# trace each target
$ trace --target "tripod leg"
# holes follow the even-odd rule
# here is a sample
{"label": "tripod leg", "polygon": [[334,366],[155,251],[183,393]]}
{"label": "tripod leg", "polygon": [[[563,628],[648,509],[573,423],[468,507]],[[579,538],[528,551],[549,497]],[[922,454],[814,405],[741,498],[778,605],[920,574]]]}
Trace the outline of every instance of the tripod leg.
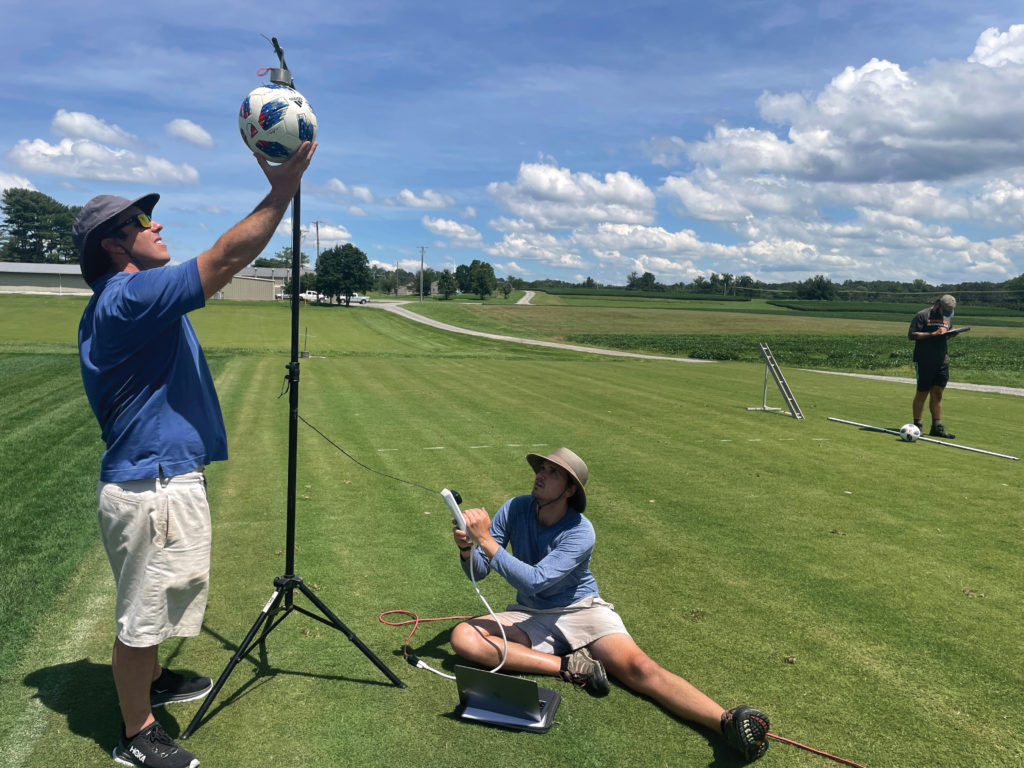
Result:
{"label": "tripod leg", "polygon": [[253,625],[213,687],[206,697],[201,706],[181,736],[183,740],[188,739],[198,727],[208,709],[231,673],[235,667],[248,653],[251,648],[251,643],[268,616],[277,606],[281,601],[285,588],[280,586],[266,604]]}
{"label": "tripod leg", "polygon": [[408,687],[359,639],[315,594],[304,582],[300,582],[296,585],[308,599],[330,620],[330,624],[347,636],[350,641],[396,686],[400,688]]}

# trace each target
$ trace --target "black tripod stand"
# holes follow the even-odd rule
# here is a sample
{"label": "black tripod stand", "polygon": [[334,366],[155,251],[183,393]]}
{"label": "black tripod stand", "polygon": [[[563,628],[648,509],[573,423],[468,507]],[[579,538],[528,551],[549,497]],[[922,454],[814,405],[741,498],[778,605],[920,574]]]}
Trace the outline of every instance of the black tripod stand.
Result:
{"label": "black tripod stand", "polygon": [[[393,683],[401,689],[406,686],[315,594],[294,571],[295,537],[295,515],[297,456],[296,446],[297,438],[299,387],[299,294],[301,237],[300,232],[300,192],[296,191],[292,206],[293,234],[292,243],[291,340],[291,354],[287,378],[289,394],[289,437],[285,574],[274,579],[274,592],[182,735],[185,740],[197,729],[208,709],[237,664],[245,657],[294,611],[305,615],[340,631]],[[281,60],[282,68],[271,72],[272,81],[291,86],[292,82],[284,63],[283,53],[274,38],[272,42]],[[295,590],[300,591],[322,615],[318,615],[293,603]]]}

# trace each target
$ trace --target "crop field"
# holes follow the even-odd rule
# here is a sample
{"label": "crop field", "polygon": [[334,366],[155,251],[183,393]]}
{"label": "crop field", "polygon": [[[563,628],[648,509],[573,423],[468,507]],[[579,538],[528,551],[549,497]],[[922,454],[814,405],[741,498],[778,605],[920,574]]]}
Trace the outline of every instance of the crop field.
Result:
{"label": "crop field", "polygon": [[[858,429],[828,416],[895,429],[909,419],[912,384],[819,374],[806,368],[910,375],[907,359],[885,355],[909,355],[905,320],[822,318],[765,306],[592,305],[572,297],[542,297],[539,306],[509,302],[415,302],[408,307],[447,323],[490,333],[692,357],[705,348],[707,363],[618,358],[450,333],[374,307],[302,307],[300,322],[301,365],[295,568],[315,592],[408,687],[395,688],[342,633],[295,613],[234,670],[199,730],[184,744],[208,765],[282,766],[461,766],[492,763],[550,766],[740,766],[720,737],[680,721],[619,685],[599,700],[551,678],[538,681],[563,695],[555,727],[542,736],[467,724],[455,717],[455,683],[404,663],[399,650],[411,629],[379,622],[380,613],[400,608],[431,619],[485,612],[459,567],[440,487],[456,488],[468,504],[494,511],[508,496],[528,492],[532,478],[524,453],[570,446],[589,463],[588,514],[598,534],[592,565],[604,598],[614,603],[642,648],[726,706],[747,702],[771,715],[773,732],[871,767],[1020,768],[1024,763],[1024,668],[1019,664],[1024,483],[1021,462]],[[83,299],[0,295],[0,467],[0,557],[7,576],[0,598],[0,768],[110,765],[119,720],[109,665],[113,628],[113,581],[95,529],[95,484],[102,444],[80,383],[75,336]],[[161,659],[169,666],[217,677],[268,599],[284,564],[288,397],[281,394],[290,350],[287,305],[219,302],[191,315],[213,370],[229,434],[230,458],[207,469],[215,529],[210,601],[200,636],[164,643]],[[1019,457],[1024,453],[1024,396],[957,389],[946,394],[946,420],[960,444]],[[1021,386],[1021,326],[982,326],[951,342],[965,349],[953,364],[953,381]],[[762,404],[764,372],[756,341],[768,339],[806,419],[747,409]],[[411,648],[430,665],[449,673],[457,662],[447,639],[454,620],[420,623]],[[833,765],[823,757],[775,742],[759,765],[798,768]],[[157,710],[170,734],[179,735],[199,708],[194,702]],[[480,588],[496,609],[513,600],[512,588],[492,574]],[[782,405],[773,387],[767,404]]]}

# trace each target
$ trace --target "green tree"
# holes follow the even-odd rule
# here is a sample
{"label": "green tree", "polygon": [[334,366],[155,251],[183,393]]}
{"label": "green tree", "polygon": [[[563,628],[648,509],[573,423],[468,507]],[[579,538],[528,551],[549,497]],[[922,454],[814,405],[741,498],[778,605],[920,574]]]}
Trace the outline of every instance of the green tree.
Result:
{"label": "green tree", "polygon": [[647,291],[655,290],[659,287],[654,274],[649,272],[644,272],[642,276],[634,271],[627,277],[627,289]]}
{"label": "green tree", "polygon": [[340,301],[342,297],[347,305],[352,294],[369,290],[372,282],[368,259],[365,253],[351,243],[341,246],[337,246],[322,252],[317,263],[317,290],[328,297],[336,298]]}
{"label": "green tree", "polygon": [[492,265],[475,259],[469,266],[469,286],[470,292],[478,294],[481,300],[495,291],[497,280]]}
{"label": "green tree", "polygon": [[796,289],[797,297],[801,299],[824,300],[835,300],[837,295],[835,284],[827,277],[823,275],[815,275],[815,276],[799,283]]}
{"label": "green tree", "polygon": [[20,188],[7,188],[3,193],[0,209],[4,220],[0,227],[0,260],[28,263],[58,263],[77,262],[78,254],[71,237],[72,224],[81,208],[67,206],[41,192]]}
{"label": "green tree", "polygon": [[[285,246],[272,257],[260,257],[255,260],[253,264],[254,267],[269,268],[292,267],[292,246]],[[309,256],[304,252],[300,250],[300,266],[307,267],[309,263]]]}
{"label": "green tree", "polygon": [[440,275],[438,279],[438,292],[446,300],[456,293],[458,288],[457,282],[454,275],[451,270],[445,269]]}
{"label": "green tree", "polygon": [[471,286],[470,267],[466,265],[458,265],[455,269],[454,275],[457,282],[458,290],[464,293],[468,293],[472,290]]}

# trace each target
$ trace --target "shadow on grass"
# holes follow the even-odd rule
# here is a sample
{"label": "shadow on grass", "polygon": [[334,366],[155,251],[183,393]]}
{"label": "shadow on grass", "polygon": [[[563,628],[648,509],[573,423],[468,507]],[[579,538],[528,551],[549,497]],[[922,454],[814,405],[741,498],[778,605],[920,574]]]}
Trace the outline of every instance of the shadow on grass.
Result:
{"label": "shadow on grass", "polygon": [[[92,741],[109,756],[118,742],[121,719],[110,663],[99,664],[84,658],[77,661],[45,667],[30,673],[23,680],[24,684],[36,688],[35,697],[50,710],[66,717],[68,729],[74,734]],[[181,728],[173,717],[162,708],[154,712],[168,734],[174,739],[180,735]]]}
{"label": "shadow on grass", "polygon": [[[206,712],[197,727],[209,721],[225,708],[268,683],[277,675],[285,675],[332,681],[349,682],[370,685],[392,687],[393,685],[387,678],[381,679],[357,678],[341,675],[301,671],[276,667],[271,664],[268,648],[268,634],[264,632],[261,641],[255,642],[250,648],[248,653],[237,662],[224,684],[230,679],[245,674],[237,669],[239,665],[246,661],[250,667],[250,676],[237,688],[227,695],[223,695],[223,690],[218,691],[216,705]],[[239,645],[230,641],[204,623],[202,632],[213,638],[226,650],[231,652],[232,657],[227,660],[223,671],[217,674],[223,675],[231,664],[231,659],[238,650]],[[343,640],[345,634],[332,625],[326,625],[329,629],[335,630]],[[371,660],[366,657],[366,663],[371,669],[376,670]],[[359,654],[359,648],[352,644],[351,649]],[[270,631],[280,625],[279,620]]]}

